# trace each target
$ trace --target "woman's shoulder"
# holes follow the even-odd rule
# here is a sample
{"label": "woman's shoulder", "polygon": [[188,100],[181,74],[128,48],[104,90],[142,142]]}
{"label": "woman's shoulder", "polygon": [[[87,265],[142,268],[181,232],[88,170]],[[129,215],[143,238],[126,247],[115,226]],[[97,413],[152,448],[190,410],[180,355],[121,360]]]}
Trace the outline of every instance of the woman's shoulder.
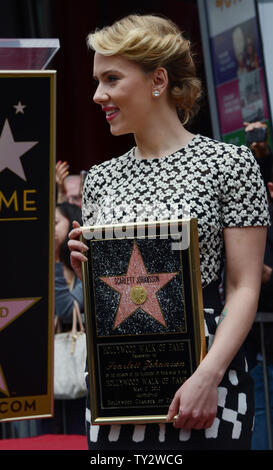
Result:
{"label": "woman's shoulder", "polygon": [[229,143],[222,141],[220,141],[210,137],[202,135],[198,135],[199,139],[196,142],[197,146],[199,144],[200,147],[206,149],[206,148],[210,148],[214,150],[220,155],[224,154],[227,155],[237,155],[242,153],[243,152],[250,153],[248,152],[252,153],[249,148],[244,145],[240,145]]}
{"label": "woman's shoulder", "polygon": [[213,163],[217,163],[221,166],[222,165],[227,168],[229,166],[237,165],[241,166],[250,165],[255,165],[256,163],[255,157],[250,149],[244,145],[237,145],[221,141],[205,136],[199,135],[199,138],[196,142],[197,151],[206,159],[210,159]]}
{"label": "woman's shoulder", "polygon": [[89,171],[88,174],[92,174],[93,177],[97,174],[101,174],[109,172],[107,171],[112,171],[116,168],[118,168],[122,165],[126,164],[130,158],[131,150],[130,150],[120,156],[114,157],[112,157],[98,164],[92,166]]}

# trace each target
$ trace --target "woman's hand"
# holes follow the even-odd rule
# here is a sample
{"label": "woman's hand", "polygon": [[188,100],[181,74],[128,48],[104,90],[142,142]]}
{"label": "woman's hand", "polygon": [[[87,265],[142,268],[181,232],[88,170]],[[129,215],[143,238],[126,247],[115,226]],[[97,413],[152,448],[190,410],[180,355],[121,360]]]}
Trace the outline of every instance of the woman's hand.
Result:
{"label": "woman's hand", "polygon": [[259,142],[253,142],[250,146],[251,150],[255,153],[256,158],[261,158],[270,153],[270,150],[268,146],[268,138],[267,125],[264,123],[257,121],[259,122],[248,123],[250,122],[245,122],[243,123],[245,127],[245,132],[247,132],[251,131],[255,129],[262,128],[266,129],[266,137],[265,141]]}
{"label": "woman's hand", "polygon": [[212,425],[217,413],[217,383],[213,380],[209,374],[200,373],[197,368],[195,373],[178,389],[170,405],[168,412],[167,421],[172,421],[175,416],[177,416],[174,422],[174,427],[178,428],[182,428],[186,430],[197,429],[203,429],[208,428]]}
{"label": "woman's hand", "polygon": [[58,202],[60,203],[66,200],[65,180],[69,173],[69,166],[67,162],[58,161],[55,168],[55,172],[56,182],[58,189]]}
{"label": "woman's hand", "polygon": [[68,245],[70,252],[71,265],[77,277],[82,280],[82,272],[81,268],[82,266],[82,262],[87,262],[87,257],[83,254],[87,252],[88,248],[84,243],[79,240],[81,234],[80,225],[78,222],[74,221],[73,224],[73,230],[69,234],[69,239]]}

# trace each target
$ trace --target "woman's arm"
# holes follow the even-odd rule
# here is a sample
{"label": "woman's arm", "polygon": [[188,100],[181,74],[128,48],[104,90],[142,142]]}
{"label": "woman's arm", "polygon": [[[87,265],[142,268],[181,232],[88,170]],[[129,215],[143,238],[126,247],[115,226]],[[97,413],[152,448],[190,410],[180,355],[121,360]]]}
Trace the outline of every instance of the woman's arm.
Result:
{"label": "woman's arm", "polygon": [[224,233],[226,256],[226,303],[218,325],[213,344],[205,357],[193,375],[179,388],[169,408],[168,420],[172,420],[178,414],[173,426],[186,429],[198,429],[210,427],[216,415],[217,409],[217,388],[222,379],[227,368],[248,334],[255,317],[260,289],[266,234],[266,227],[247,227],[243,228],[225,228]]}

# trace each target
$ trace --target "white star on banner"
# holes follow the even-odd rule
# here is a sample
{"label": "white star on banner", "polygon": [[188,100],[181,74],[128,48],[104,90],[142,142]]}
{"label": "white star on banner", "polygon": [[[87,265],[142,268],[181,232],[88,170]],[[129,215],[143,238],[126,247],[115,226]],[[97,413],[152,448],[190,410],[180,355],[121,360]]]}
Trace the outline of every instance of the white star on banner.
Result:
{"label": "white star on banner", "polygon": [[17,105],[13,105],[13,106],[16,110],[16,114],[20,113],[23,114],[24,114],[24,109],[26,106],[27,105],[22,105],[21,100],[20,102],[19,100]]}
{"label": "white star on banner", "polygon": [[34,142],[15,142],[12,134],[8,119],[6,119],[4,124],[0,138],[0,172],[7,168],[21,178],[26,181],[26,178],[23,167],[19,158],[39,142],[32,141]]}

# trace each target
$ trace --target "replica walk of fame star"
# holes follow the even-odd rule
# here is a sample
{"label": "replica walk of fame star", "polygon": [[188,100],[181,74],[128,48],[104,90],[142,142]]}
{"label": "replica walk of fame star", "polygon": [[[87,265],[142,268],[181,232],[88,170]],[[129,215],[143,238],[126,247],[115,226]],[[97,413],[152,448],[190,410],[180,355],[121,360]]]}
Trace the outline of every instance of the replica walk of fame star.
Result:
{"label": "replica walk of fame star", "polygon": [[[164,422],[170,402],[177,389],[192,373],[203,356],[205,343],[198,244],[197,223],[196,218],[174,224],[170,221],[162,223],[171,228],[185,226],[191,242],[185,244],[185,249],[173,249],[173,231],[169,229],[168,236],[160,237],[159,223],[154,223],[156,227],[156,236],[149,236],[149,229],[145,236],[137,237],[137,229],[134,237],[105,236],[110,226],[90,237],[93,228],[83,227],[82,238],[88,246],[88,262],[83,264],[83,285],[84,291],[90,385],[91,416],[94,424],[153,422]],[[152,224],[145,223],[146,228]]]}
{"label": "replica walk of fame star", "polygon": [[126,275],[111,277],[100,277],[100,279],[115,290],[119,292],[121,296],[116,317],[114,324],[114,329],[137,310],[140,305],[143,310],[166,328],[166,324],[159,302],[156,296],[156,292],[160,289],[175,276],[179,273],[176,272],[172,273],[163,273],[149,274],[146,269],[143,260],[136,242],[134,242],[133,248]]}

